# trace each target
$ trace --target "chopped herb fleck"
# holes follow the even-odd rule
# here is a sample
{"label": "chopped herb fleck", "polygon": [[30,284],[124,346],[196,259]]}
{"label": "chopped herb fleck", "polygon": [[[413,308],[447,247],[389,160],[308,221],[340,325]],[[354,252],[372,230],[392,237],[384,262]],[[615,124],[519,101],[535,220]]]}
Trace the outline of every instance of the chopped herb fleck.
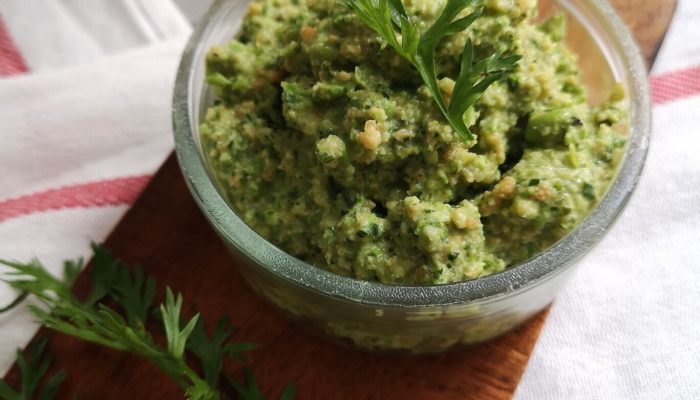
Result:
{"label": "chopped herb fleck", "polygon": [[536,186],[540,183],[540,179],[531,179],[528,184],[528,186]]}
{"label": "chopped herb fleck", "polygon": [[596,196],[595,195],[594,187],[590,184],[586,182],[584,182],[582,188],[582,192],[581,192],[584,197],[590,200],[595,200]]}
{"label": "chopped herb fleck", "polygon": [[373,223],[370,226],[370,232],[369,232],[372,238],[376,240],[379,236],[379,227],[377,224]]}

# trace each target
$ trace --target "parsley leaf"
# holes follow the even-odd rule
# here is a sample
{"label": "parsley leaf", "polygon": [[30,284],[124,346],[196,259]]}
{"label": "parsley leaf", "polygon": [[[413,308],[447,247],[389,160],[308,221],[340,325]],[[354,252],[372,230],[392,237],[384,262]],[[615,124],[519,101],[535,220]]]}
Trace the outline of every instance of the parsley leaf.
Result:
{"label": "parsley leaf", "polygon": [[203,321],[199,319],[194,328],[187,343],[187,350],[199,359],[203,372],[205,381],[212,387],[218,386],[222,368],[225,357],[229,357],[241,360],[245,360],[244,352],[255,349],[257,345],[250,343],[227,343],[228,339],[234,330],[227,317],[222,317],[218,322],[210,339],[206,333]]}
{"label": "parsley leaf", "polygon": [[[87,302],[81,301],[74,296],[70,286],[82,268],[82,261],[64,263],[64,280],[54,277],[36,260],[26,264],[0,260],[0,264],[10,267],[10,286],[36,297],[45,307],[30,306],[30,310],[39,321],[48,328],[79,339],[106,347],[139,355],[153,363],[184,389],[188,400],[212,400],[226,398],[218,389],[218,383],[225,357],[243,359],[242,353],[255,347],[249,343],[229,343],[228,339],[233,331],[225,318],[220,321],[210,339],[198,313],[187,321],[182,321],[183,296],[166,287],[166,300],[160,307],[160,318],[166,338],[166,347],[159,346],[145,327],[146,320],[152,310],[156,282],[150,277],[146,277],[140,268],[129,269],[124,263],[114,258],[99,245],[93,244],[94,251],[92,280],[94,285]],[[5,383],[0,380],[0,397],[12,400],[34,399],[33,394],[37,384],[48,368],[49,361],[40,361],[37,355],[33,355],[28,363],[18,357],[18,364],[23,374],[23,388],[21,394],[17,394]],[[48,380],[42,392],[38,399],[51,399],[64,377],[61,373]],[[198,358],[202,366],[203,378],[186,363],[186,351]],[[258,399],[263,399],[251,374],[245,387]],[[126,318],[100,302],[107,297],[122,308]],[[43,351],[44,343],[37,354]]]}
{"label": "parsley leaf", "polygon": [[39,384],[44,378],[53,360],[44,354],[48,342],[45,337],[40,337],[28,350],[30,356],[27,360],[23,355],[21,349],[17,349],[17,366],[19,367],[21,380],[21,387],[20,392],[15,391],[5,382],[0,379],[0,398],[8,400],[50,400],[54,399],[60,386],[66,375],[63,370],[49,377],[39,391]]}
{"label": "parsley leaf", "polygon": [[596,199],[595,190],[593,186],[589,183],[588,182],[584,182],[582,186],[581,192],[583,196],[584,197],[589,200],[594,200]]}
{"label": "parsley leaf", "polygon": [[160,308],[167,339],[168,351],[170,354],[179,359],[183,357],[187,340],[191,334],[199,318],[199,314],[196,314],[185,326],[181,328],[180,323],[180,318],[183,299],[181,294],[175,296],[170,288],[166,288],[166,302]]}
{"label": "parsley leaf", "polygon": [[[438,45],[445,37],[464,31],[481,16],[483,0],[448,0],[441,14],[434,23],[424,34],[420,35],[416,26],[411,20],[405,9],[401,0],[347,0],[343,3],[358,16],[362,22],[379,34],[386,44],[390,45],[396,52],[412,64],[421,77],[442,113],[455,131],[465,141],[471,141],[475,138],[465,121],[465,114],[478,101],[489,86],[503,77],[506,72],[512,71],[521,57],[516,55],[503,57],[497,53],[477,62],[474,61],[474,51],[471,39],[467,40],[461,57],[460,70],[450,101],[446,101],[440,90],[436,70],[435,52]],[[470,5],[476,6],[478,10],[458,19],[458,15]]]}
{"label": "parsley leaf", "polygon": [[[74,296],[66,283],[52,276],[37,261],[27,264],[1,262],[14,269],[8,274],[15,279],[8,282],[15,288],[29,292],[45,305],[46,309],[30,305],[30,310],[41,323],[49,328],[85,341],[90,342],[117,350],[133,353],[144,357],[157,365],[176,382],[185,388],[203,394],[208,393],[212,396],[190,397],[192,399],[218,398],[216,390],[208,387],[204,381],[190,368],[186,365],[181,353],[171,350],[176,348],[185,341],[187,332],[177,331],[168,336],[168,351],[157,345],[149,333],[142,329],[133,328],[115,311],[102,304],[92,305],[81,302]],[[165,307],[172,313],[180,310],[168,300]]]}
{"label": "parsley leaf", "polygon": [[145,321],[149,310],[152,306],[155,295],[156,281],[151,277],[145,277],[142,269],[138,266],[133,268],[133,272],[121,261],[112,257],[107,250],[93,242],[92,247],[94,254],[92,262],[94,266],[92,273],[93,290],[89,297],[87,303],[93,305],[107,296],[123,308],[130,326],[136,328],[141,321]]}
{"label": "parsley leaf", "polygon": [[13,309],[23,302],[26,298],[27,298],[28,294],[27,292],[23,292],[15,298],[12,302],[5,306],[1,308],[0,309],[0,314],[7,312]]}

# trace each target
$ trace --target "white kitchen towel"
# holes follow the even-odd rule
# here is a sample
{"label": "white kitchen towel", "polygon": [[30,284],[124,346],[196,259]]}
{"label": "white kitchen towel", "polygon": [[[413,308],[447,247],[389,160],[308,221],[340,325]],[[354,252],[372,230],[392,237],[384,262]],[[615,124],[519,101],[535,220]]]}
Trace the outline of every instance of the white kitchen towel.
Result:
{"label": "white kitchen towel", "polygon": [[569,400],[618,399],[650,400],[669,399],[700,399],[700,59],[700,0],[681,0],[673,23],[653,70],[652,85],[654,96],[653,129],[649,155],[637,190],[617,223],[601,243],[584,259],[575,275],[556,299],[516,395],[516,399],[565,399]]}
{"label": "white kitchen towel", "polygon": [[7,0],[3,0],[0,4],[0,13],[8,30],[32,73],[50,71],[80,63],[89,62],[98,58],[150,44],[161,42],[188,33],[190,28],[188,21],[170,0]]}
{"label": "white kitchen towel", "polygon": [[[36,255],[53,271],[58,271],[62,259],[89,255],[89,241],[102,241],[133,201],[172,148],[170,113],[171,95],[177,63],[191,26],[169,0],[76,1],[4,0],[0,3],[0,75],[0,117],[0,258],[26,260]],[[36,329],[24,306],[0,316],[0,376],[12,364],[16,347],[25,345]],[[0,284],[0,309],[16,295],[6,285]]]}
{"label": "white kitchen towel", "polygon": [[[700,1],[680,0],[678,14],[654,69],[654,130],[648,162],[637,191],[623,215],[604,241],[583,261],[576,275],[558,297],[515,397],[522,399],[700,399],[700,245],[700,137],[696,133],[700,118]],[[54,269],[62,258],[86,254],[89,239],[101,240],[122,214],[127,203],[131,201],[168,150],[170,138],[169,105],[172,79],[179,43],[161,45],[50,74],[0,80],[0,132],[4,140],[0,152],[0,256],[25,260],[36,254]],[[9,365],[14,347],[24,343],[34,329],[25,313],[21,309],[8,316],[0,316],[0,373]],[[31,60],[30,41],[16,38],[21,55],[26,57],[30,68],[43,64]],[[71,90],[64,82],[71,79],[76,86],[70,97],[62,99],[56,90]],[[9,300],[12,293],[0,291],[0,303]],[[18,35],[13,23],[7,22],[11,35]],[[12,155],[2,148],[12,145]],[[4,158],[11,155],[14,161],[5,163]],[[119,115],[107,111],[116,106]],[[5,48],[0,34],[0,53]]]}

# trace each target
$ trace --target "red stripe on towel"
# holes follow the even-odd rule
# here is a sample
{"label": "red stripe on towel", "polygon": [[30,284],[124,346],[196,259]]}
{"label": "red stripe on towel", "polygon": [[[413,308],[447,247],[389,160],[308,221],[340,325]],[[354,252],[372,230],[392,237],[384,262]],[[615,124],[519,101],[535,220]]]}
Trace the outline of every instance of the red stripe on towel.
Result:
{"label": "red stripe on towel", "polygon": [[655,76],[651,78],[651,87],[653,102],[657,105],[697,95],[700,95],[700,66],[697,66],[675,71]]}
{"label": "red stripe on towel", "polygon": [[23,58],[14,43],[9,34],[0,15],[0,76],[7,76],[19,74],[28,72],[28,68]]}
{"label": "red stripe on towel", "polygon": [[130,205],[136,200],[151,178],[151,174],[141,176],[125,177],[63,187],[10,199],[0,202],[0,222],[10,219],[41,212],[73,208],[88,208],[121,205]]}

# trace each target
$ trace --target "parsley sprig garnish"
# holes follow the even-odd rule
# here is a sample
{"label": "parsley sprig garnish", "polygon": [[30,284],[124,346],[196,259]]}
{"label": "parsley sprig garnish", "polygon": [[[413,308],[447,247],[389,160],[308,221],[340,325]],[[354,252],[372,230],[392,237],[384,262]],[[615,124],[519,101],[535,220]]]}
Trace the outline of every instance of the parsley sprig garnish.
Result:
{"label": "parsley sprig garnish", "polygon": [[[503,57],[497,53],[477,62],[474,61],[474,49],[471,39],[467,40],[461,57],[460,70],[450,101],[446,101],[439,88],[435,56],[437,46],[443,38],[464,31],[482,15],[482,0],[448,0],[441,14],[430,28],[421,35],[404,8],[401,0],[347,0],[343,3],[349,8],[369,27],[378,33],[386,44],[390,45],[395,51],[414,66],[443,114],[452,127],[465,142],[475,139],[465,121],[465,114],[480,98],[489,86],[503,77],[506,72],[513,70],[521,57],[516,55]],[[471,4],[478,9],[464,17],[457,16]]]}
{"label": "parsley sprig garnish", "polygon": [[[136,354],[155,364],[185,391],[186,397],[191,400],[215,400],[229,398],[218,388],[225,357],[243,360],[245,352],[256,346],[249,343],[233,343],[229,341],[233,329],[225,317],[220,320],[211,336],[207,334],[199,312],[185,321],[182,311],[184,301],[181,294],[174,294],[170,288],[166,288],[165,302],[156,309],[153,304],[157,282],[151,277],[146,277],[139,267],[131,269],[98,245],[92,245],[95,255],[93,259],[92,290],[86,301],[79,300],[71,291],[71,285],[82,268],[82,261],[69,261],[64,264],[64,279],[55,278],[37,260],[26,264],[0,260],[0,264],[10,267],[8,283],[14,288],[34,296],[42,303],[43,307],[30,305],[30,310],[42,325],[61,333],[89,342],[117,350]],[[13,400],[31,398],[39,381],[46,372],[50,361],[40,360],[35,350],[27,366],[22,357],[17,359],[22,375],[22,395],[29,390],[29,397],[18,397],[8,384],[0,380],[0,398]],[[253,375],[249,372],[244,385],[227,378],[226,382],[239,398],[247,400],[263,400]],[[166,345],[160,347],[146,328],[149,317],[157,313],[165,335]],[[42,399],[52,399],[64,375],[58,374],[48,380],[41,393]],[[187,353],[200,362],[203,377],[186,363]],[[293,388],[288,385],[283,394],[283,399],[291,399]],[[117,306],[113,308],[105,304],[106,299]],[[42,352],[45,345],[40,342],[38,353]]]}

